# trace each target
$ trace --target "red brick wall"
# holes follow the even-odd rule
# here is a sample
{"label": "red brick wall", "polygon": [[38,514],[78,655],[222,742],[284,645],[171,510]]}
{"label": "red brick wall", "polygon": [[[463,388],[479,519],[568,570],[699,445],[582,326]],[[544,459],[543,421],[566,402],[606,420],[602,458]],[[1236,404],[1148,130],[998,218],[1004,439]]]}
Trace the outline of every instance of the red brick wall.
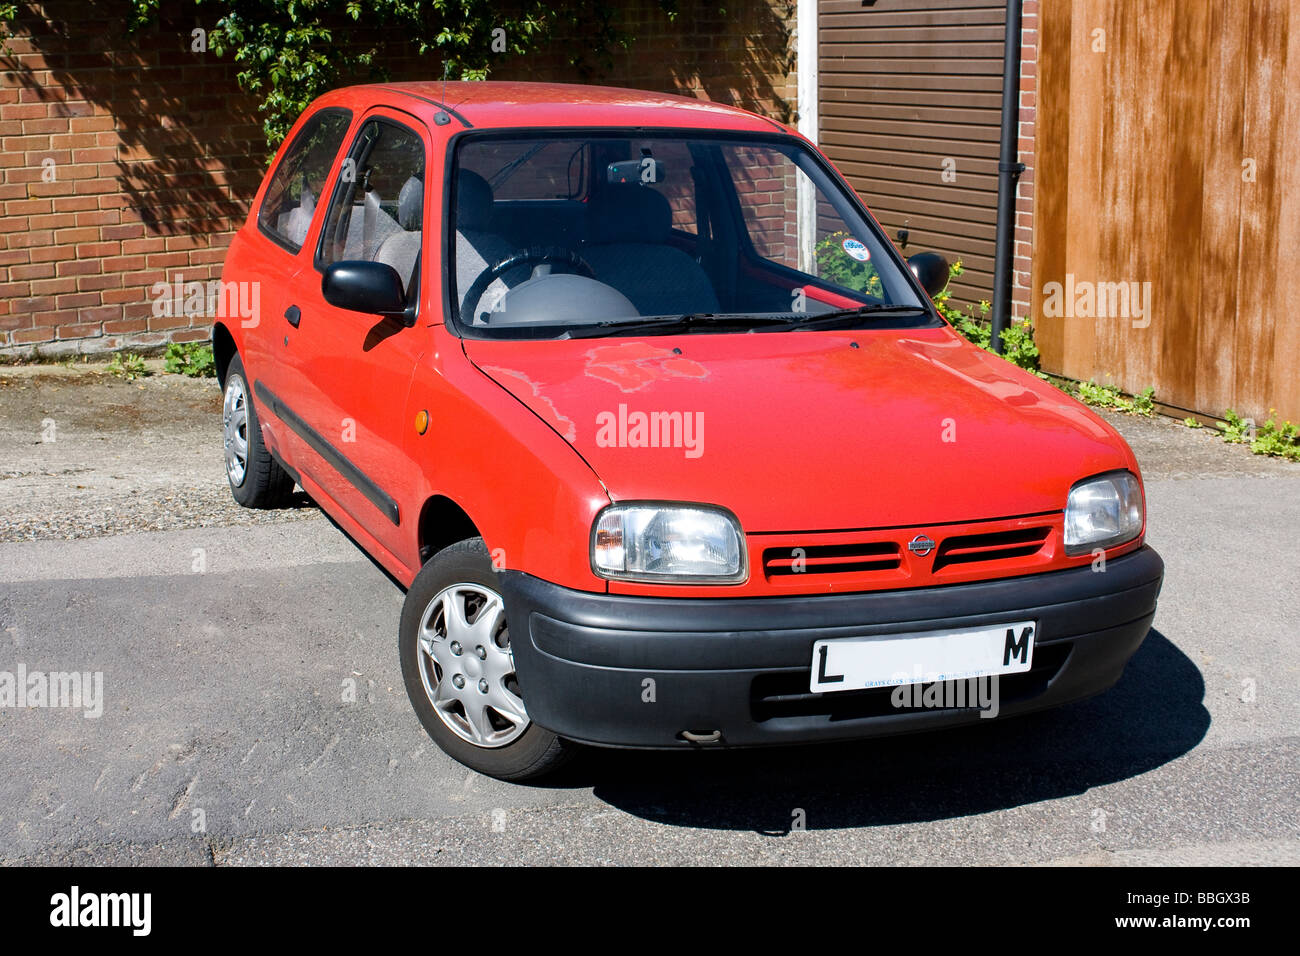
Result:
{"label": "red brick wall", "polygon": [[[677,18],[671,21],[657,0],[626,0],[618,5],[618,27],[636,39],[628,49],[613,49],[609,68],[585,81],[606,85],[676,92],[752,110],[786,123],[794,123],[796,88],[794,54],[795,0],[744,0],[723,4],[693,0],[679,0]],[[584,81],[565,62],[572,47],[582,38],[560,37],[557,41],[526,57],[508,61],[492,72],[492,79]]]}
{"label": "red brick wall", "polygon": [[46,21],[20,14],[9,56],[0,58],[0,142],[3,177],[0,192],[0,350],[27,352],[35,345],[48,354],[156,345],[205,337],[187,318],[153,317],[151,287],[182,271],[187,281],[218,276],[230,235],[246,215],[248,198],[257,187],[265,144],[253,104],[238,94],[232,65],[190,50],[192,23],[172,22],[126,41],[123,23],[105,12],[105,4],[45,3]]}
{"label": "red brick wall", "polygon": [[1012,318],[1025,319],[1030,313],[1033,240],[1033,208],[1035,165],[1035,122],[1037,102],[1038,17],[1040,0],[1023,0],[1020,88],[1019,145],[1020,160],[1027,168],[1018,181],[1016,204],[1016,225],[1014,243],[1012,305]]}
{"label": "red brick wall", "polygon": [[[205,337],[211,320],[201,317],[154,317],[152,288],[158,282],[203,281],[218,277],[231,233],[242,224],[261,178],[266,150],[255,103],[239,93],[231,61],[191,50],[191,30],[210,23],[215,14],[200,7],[197,15],[173,16],[141,35],[129,36],[115,12],[125,5],[66,0],[21,6],[9,54],[0,63],[0,354],[92,352],[123,348],[142,350]],[[743,106],[785,121],[793,120],[793,2],[742,0],[721,14],[717,5],[683,0],[673,22],[655,0],[635,0],[619,8],[619,26],[636,40],[630,49],[613,51],[612,64],[596,75],[581,76],[566,60],[580,37],[562,37],[532,55],[503,62],[492,78],[592,82],[678,92]],[[434,57],[408,61],[395,78],[427,78],[438,71]]]}

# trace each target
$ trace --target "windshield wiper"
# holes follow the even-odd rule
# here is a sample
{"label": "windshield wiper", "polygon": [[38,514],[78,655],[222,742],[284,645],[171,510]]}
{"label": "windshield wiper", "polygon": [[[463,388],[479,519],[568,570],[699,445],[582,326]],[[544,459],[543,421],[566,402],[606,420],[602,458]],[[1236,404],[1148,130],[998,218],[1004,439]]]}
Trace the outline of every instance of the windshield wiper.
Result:
{"label": "windshield wiper", "polygon": [[838,310],[786,321],[779,327],[772,327],[764,331],[827,329],[852,326],[856,320],[869,316],[874,319],[882,319],[930,315],[930,310],[922,306],[906,306],[883,303],[870,303],[863,306]]}
{"label": "windshield wiper", "polygon": [[756,326],[783,325],[790,321],[784,316],[774,316],[739,314],[689,313],[684,315],[639,319],[610,320],[571,329],[565,337],[573,339],[592,337],[636,334],[647,332],[670,334],[674,332],[701,331],[716,329],[752,328]]}

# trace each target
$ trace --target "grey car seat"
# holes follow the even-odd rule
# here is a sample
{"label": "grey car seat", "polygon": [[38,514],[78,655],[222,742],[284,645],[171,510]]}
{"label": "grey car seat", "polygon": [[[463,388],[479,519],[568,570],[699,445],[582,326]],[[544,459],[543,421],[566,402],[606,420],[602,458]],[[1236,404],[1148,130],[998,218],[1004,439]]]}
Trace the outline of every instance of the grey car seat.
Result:
{"label": "grey car seat", "polygon": [[589,243],[582,248],[582,256],[592,267],[598,280],[614,287],[631,301],[642,315],[655,315],[718,311],[719,301],[708,276],[696,261],[684,251],[668,244],[672,227],[672,212],[667,199],[655,190],[633,183],[609,185],[590,210]]}
{"label": "grey car seat", "polygon": [[464,302],[464,297],[477,278],[488,268],[517,251],[502,236],[489,231],[494,205],[492,189],[483,177],[471,171],[462,169],[457,172],[456,233],[456,285],[463,320],[470,320],[466,308],[489,309],[510,287],[528,278],[529,270],[519,270],[493,281],[477,304]]}
{"label": "grey car seat", "polygon": [[411,288],[415,264],[422,247],[423,182],[413,176],[408,179],[399,192],[397,207],[397,225],[401,228],[389,234],[382,241],[375,256],[375,260],[392,266],[401,277],[408,292]]}
{"label": "grey car seat", "polygon": [[277,230],[287,239],[299,246],[304,243],[311,224],[316,203],[314,193],[303,183],[298,206],[287,213],[281,214],[277,221]]}

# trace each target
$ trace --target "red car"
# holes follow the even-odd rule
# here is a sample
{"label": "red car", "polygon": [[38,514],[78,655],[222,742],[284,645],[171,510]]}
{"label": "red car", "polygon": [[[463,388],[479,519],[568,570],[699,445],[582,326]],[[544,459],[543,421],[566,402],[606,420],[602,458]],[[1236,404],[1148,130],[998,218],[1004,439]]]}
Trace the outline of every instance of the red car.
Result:
{"label": "red car", "polygon": [[284,142],[225,261],[222,302],[257,303],[258,309],[227,308],[212,330],[222,389],[227,472],[235,499],[248,507],[273,507],[298,485],[407,589],[398,645],[408,695],[427,731],[448,754],[483,773],[518,780],[549,771],[580,744],[676,749],[824,741],[955,725],[1074,701],[1111,686],[1149,630],[1164,569],[1144,541],[1144,498],[1137,462],[1121,436],[1086,408],[954,333],[930,304],[948,271],[935,255],[905,262],[841,176],[810,143],[782,125],[738,109],[673,96],[616,89],[488,82],[375,85],[334,91],[311,105]]}

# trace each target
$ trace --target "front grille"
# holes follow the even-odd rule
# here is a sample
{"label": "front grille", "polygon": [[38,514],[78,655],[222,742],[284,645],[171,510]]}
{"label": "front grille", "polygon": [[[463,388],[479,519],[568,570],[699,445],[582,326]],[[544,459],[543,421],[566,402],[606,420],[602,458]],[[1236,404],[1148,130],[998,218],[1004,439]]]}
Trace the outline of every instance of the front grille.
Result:
{"label": "front grille", "polygon": [[885,541],[847,544],[802,546],[791,548],[770,548],[764,551],[763,560],[764,573],[769,578],[800,574],[837,574],[895,570],[901,566],[901,553],[898,543]]}
{"label": "front grille", "polygon": [[996,532],[960,535],[944,539],[936,551],[932,571],[936,572],[949,566],[1032,556],[1043,548],[1051,531],[1050,527],[1031,527]]}
{"label": "front grille", "polygon": [[933,586],[1040,572],[1067,565],[1061,545],[1063,529],[1059,513],[956,523],[842,531],[764,533],[761,550],[754,549],[754,583],[776,592],[813,594],[837,591],[872,590]]}
{"label": "front grille", "polygon": [[[820,694],[809,692],[809,671],[802,670],[758,675],[751,683],[750,705],[752,720],[759,722],[780,718],[828,718],[833,721],[860,719],[927,711],[935,708],[894,707],[892,699],[894,687]],[[1035,647],[1033,666],[1029,671],[1000,677],[998,685],[999,706],[1003,706],[1032,698],[1042,693],[1064,664],[1072,646],[1066,641]]]}

